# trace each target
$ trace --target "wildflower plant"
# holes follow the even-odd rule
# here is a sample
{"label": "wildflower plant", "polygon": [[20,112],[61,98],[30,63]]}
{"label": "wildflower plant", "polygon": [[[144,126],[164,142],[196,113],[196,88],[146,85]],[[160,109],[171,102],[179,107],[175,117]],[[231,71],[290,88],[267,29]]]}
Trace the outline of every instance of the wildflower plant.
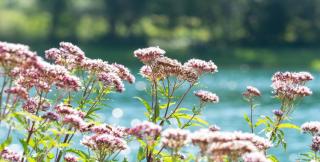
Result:
{"label": "wildflower plant", "polygon": [[[102,122],[97,112],[108,107],[108,98],[110,93],[125,93],[125,82],[131,84],[135,82],[135,78],[126,66],[116,63],[109,63],[100,59],[89,59],[80,48],[70,42],[61,42],[57,48],[53,48],[45,51],[45,59],[40,57],[27,46],[19,44],[0,42],[0,67],[1,71],[0,100],[0,125],[8,127],[5,138],[0,143],[0,161],[21,162],[59,161],[72,162],[85,161],[89,162],[93,161],[102,162],[128,161],[125,156],[118,156],[123,152],[130,148],[130,143],[134,141],[139,143],[139,149],[135,156],[137,161],[157,162],[155,161],[174,162],[202,161],[207,162],[263,162],[276,161],[275,157],[268,154],[269,148],[281,144],[286,147],[283,128],[300,128],[288,122],[297,102],[313,93],[304,85],[314,77],[306,72],[293,73],[289,72],[282,73],[278,72],[272,78],[272,85],[274,97],[280,101],[280,108],[273,111],[273,117],[267,116],[254,120],[255,99],[261,95],[259,90],[249,85],[243,95],[250,107],[250,116],[244,115],[250,126],[250,133],[236,131],[232,132],[222,131],[217,125],[209,126],[207,122],[199,117],[208,104],[215,104],[219,102],[219,97],[214,93],[204,90],[197,90],[202,75],[213,74],[217,72],[217,67],[213,62],[196,59],[191,59],[184,63],[166,56],[164,50],[158,47],[145,48],[134,51],[134,56],[144,64],[140,69],[140,73],[149,83],[149,99],[137,98],[146,108],[146,120],[127,128]],[[301,154],[301,160],[312,161],[319,161],[319,153],[320,143],[319,133],[320,129],[319,122],[308,122],[301,126],[302,132],[312,135],[312,142],[309,152]],[[191,93],[198,102],[194,105],[184,105],[186,99]],[[254,129],[263,124],[266,138],[257,135]],[[9,147],[13,141],[18,142],[23,149],[22,153]],[[198,126],[205,127],[192,132],[187,128]]]}
{"label": "wildflower plant", "polygon": [[[149,121],[160,126],[170,125],[174,120],[178,123],[178,127],[182,129],[198,124],[207,124],[207,122],[198,117],[205,106],[209,102],[216,103],[220,100],[217,95],[207,91],[199,91],[194,94],[198,97],[200,101],[199,105],[190,109],[181,107],[183,102],[192,89],[194,87],[198,84],[199,78],[203,75],[208,73],[211,74],[217,72],[217,66],[211,61],[207,61],[196,59],[191,59],[183,64],[176,60],[165,56],[165,51],[157,47],[147,47],[149,48],[138,49],[134,52],[134,56],[140,60],[144,64],[140,70],[140,74],[149,81],[151,89],[150,90],[151,101],[150,103],[146,100],[141,98],[137,98],[143,103],[147,111],[146,116]],[[149,154],[144,156],[148,162],[160,155],[164,148],[164,146],[159,150],[155,150],[155,148],[141,148],[142,152]],[[177,96],[177,91],[184,91],[181,96]],[[158,137],[154,137],[156,141]]]}
{"label": "wildflower plant", "polygon": [[266,116],[262,119],[258,121],[258,125],[263,123],[265,126],[264,132],[265,131],[269,139],[277,145],[282,145],[286,150],[287,144],[285,138],[285,134],[283,128],[295,129],[300,130],[299,126],[297,126],[290,122],[290,116],[294,110],[297,103],[303,99],[304,97],[312,95],[312,91],[305,84],[312,80],[313,80],[313,76],[307,72],[276,72],[272,77],[272,83],[271,88],[272,86],[274,98],[280,102],[280,108],[273,110],[273,118]]}
{"label": "wildflower plant", "polygon": [[246,113],[244,116],[245,119],[248,123],[252,134],[253,132],[254,134],[254,128],[256,127],[256,123],[255,125],[253,117],[254,115],[254,109],[256,108],[257,104],[254,103],[256,97],[260,97],[261,95],[260,91],[256,88],[252,86],[247,86],[247,88],[245,92],[243,94],[245,100],[249,103],[250,109],[250,118]]}

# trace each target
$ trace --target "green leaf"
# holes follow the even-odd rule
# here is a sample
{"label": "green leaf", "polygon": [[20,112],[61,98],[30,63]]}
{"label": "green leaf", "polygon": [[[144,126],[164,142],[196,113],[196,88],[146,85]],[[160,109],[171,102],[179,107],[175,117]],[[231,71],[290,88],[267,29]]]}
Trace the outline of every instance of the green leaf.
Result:
{"label": "green leaf", "polygon": [[295,129],[300,131],[300,127],[294,124],[290,123],[282,123],[278,125],[278,128],[281,129],[282,128]]}
{"label": "green leaf", "polygon": [[35,121],[39,122],[43,120],[42,118],[28,112],[24,111],[22,112],[16,112],[16,114],[23,116],[24,116],[29,119],[33,121]]}
{"label": "green leaf", "polygon": [[4,150],[6,147],[12,143],[12,137],[11,136],[3,142],[0,146],[0,152]]}
{"label": "green leaf", "polygon": [[145,159],[145,155],[144,150],[141,146],[138,151],[137,157],[138,161],[143,161],[141,160]]}
{"label": "green leaf", "polygon": [[159,106],[161,110],[162,109],[163,109],[171,106],[175,104],[175,102],[171,102],[168,104],[169,103],[162,104]]}
{"label": "green leaf", "polygon": [[[175,113],[174,116],[180,118],[189,119],[189,121],[192,117],[192,115],[179,113]],[[208,125],[208,122],[200,118],[201,117],[194,116],[192,120],[193,121],[195,121],[205,125]]]}
{"label": "green leaf", "polygon": [[279,162],[279,161],[275,155],[268,155],[267,158],[272,162]]}
{"label": "green leaf", "polygon": [[150,114],[152,113],[152,108],[148,102],[142,98],[138,97],[134,97],[134,98],[139,100],[145,107]]}
{"label": "green leaf", "polygon": [[247,114],[244,114],[244,118],[250,127],[252,126],[251,120],[250,119]]}
{"label": "green leaf", "polygon": [[90,156],[83,151],[75,149],[69,149],[67,150],[66,151],[66,152],[70,152],[75,154],[82,158],[83,159],[90,159]]}

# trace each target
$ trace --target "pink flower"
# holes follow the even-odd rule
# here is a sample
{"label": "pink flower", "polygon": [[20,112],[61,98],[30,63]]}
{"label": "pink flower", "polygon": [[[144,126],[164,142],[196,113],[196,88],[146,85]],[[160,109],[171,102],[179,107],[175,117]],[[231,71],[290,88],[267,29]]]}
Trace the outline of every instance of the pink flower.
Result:
{"label": "pink flower", "polygon": [[140,75],[143,77],[151,79],[152,77],[152,70],[150,66],[146,65],[145,65],[141,67],[140,71]]}
{"label": "pink flower", "polygon": [[249,153],[242,156],[243,160],[245,161],[243,162],[270,162],[263,153],[257,152],[251,152],[253,153]]}
{"label": "pink flower", "polygon": [[82,118],[84,118],[85,115],[87,115],[83,112],[82,111],[73,109],[70,105],[66,105],[61,103],[62,104],[60,104],[56,106],[55,107],[56,110],[58,114],[66,116],[64,115],[76,115]]}
{"label": "pink flower", "polygon": [[116,72],[121,79],[124,80],[128,81],[130,83],[134,83],[135,81],[135,77],[131,74],[129,69],[124,66],[120,64],[115,63],[111,65],[115,67],[116,70],[117,68]]}
{"label": "pink flower", "polygon": [[123,92],[125,90],[124,85],[121,79],[117,74],[113,73],[100,73],[98,77],[101,82],[107,87],[113,87],[119,92]]}
{"label": "pink flower", "polygon": [[127,147],[127,142],[121,138],[114,136],[110,134],[105,133],[103,134],[95,134],[90,136],[86,136],[81,140],[81,144],[82,144],[87,147],[99,154],[105,154],[109,155],[117,151],[121,151],[126,149]]}
{"label": "pink flower", "polygon": [[59,115],[57,113],[53,112],[49,112],[47,113],[42,117],[51,121],[58,121],[59,117]]}
{"label": "pink flower", "polygon": [[165,129],[167,130],[163,131],[161,135],[163,147],[164,146],[168,148],[175,149],[179,149],[186,145],[189,141],[189,131],[184,130],[180,129]]}
{"label": "pink flower", "polygon": [[261,96],[261,95],[260,91],[256,88],[252,86],[247,86],[247,90],[243,93],[243,96],[250,98],[254,97]]}
{"label": "pink flower", "polygon": [[313,76],[309,73],[305,72],[294,73],[288,72],[278,72],[273,75],[272,79],[272,83],[273,93],[278,97],[281,99],[288,99],[293,101],[299,98],[311,95],[312,91],[307,87],[305,85],[306,82],[312,80]]}
{"label": "pink flower", "polygon": [[217,67],[211,60],[207,62],[202,60],[196,59],[190,59],[189,61],[184,64],[184,66],[190,67],[196,70],[199,74],[200,76],[203,73],[214,73],[218,71],[217,68]]}
{"label": "pink flower", "polygon": [[318,121],[310,121],[312,122],[307,122],[302,125],[301,128],[304,133],[309,133],[313,135],[315,135],[320,134],[320,122]]}
{"label": "pink flower", "polygon": [[128,129],[127,128],[127,133],[136,137],[139,139],[141,139],[147,141],[149,144],[154,142],[155,138],[159,136],[161,132],[162,129],[161,126],[155,124],[147,121],[145,121],[140,123],[139,123],[133,127]]}
{"label": "pink flower", "polygon": [[158,47],[147,47],[149,48],[138,49],[134,51],[134,56],[137,57],[141,61],[147,64],[149,64],[155,60],[156,58],[163,57],[165,53],[166,52]]}
{"label": "pink flower", "polygon": [[202,102],[206,102],[217,103],[219,102],[219,97],[215,94],[208,91],[200,90],[196,92],[195,95],[195,96],[199,97]]}
{"label": "pink flower", "polygon": [[12,162],[19,162],[21,159],[21,155],[16,152],[13,151],[8,149],[9,148],[6,148],[0,152],[0,158],[1,156],[0,160],[1,159]]}
{"label": "pink flower", "polygon": [[23,99],[27,99],[28,97],[28,93],[26,89],[20,86],[14,86],[16,87],[12,87],[4,91],[7,93],[15,94],[16,96]]}
{"label": "pink flower", "polygon": [[50,60],[53,60],[56,64],[64,66],[68,69],[73,69],[80,68],[83,60],[85,59],[85,55],[83,51],[78,47],[68,42],[60,42],[60,47],[59,49],[55,48],[50,49],[46,51],[45,52],[46,58]]}
{"label": "pink flower", "polygon": [[71,154],[66,154],[64,158],[65,161],[68,162],[78,162],[78,158],[75,156]]}
{"label": "pink flower", "polygon": [[83,124],[85,124],[85,123],[82,118],[77,115],[66,115],[65,117],[64,115],[63,123],[72,125],[74,127],[78,129],[80,129]]}

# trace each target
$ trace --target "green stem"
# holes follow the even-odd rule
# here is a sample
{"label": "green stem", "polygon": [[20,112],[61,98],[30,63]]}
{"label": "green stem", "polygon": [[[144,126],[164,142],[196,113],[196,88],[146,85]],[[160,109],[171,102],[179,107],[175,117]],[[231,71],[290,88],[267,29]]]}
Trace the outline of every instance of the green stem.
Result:
{"label": "green stem", "polygon": [[253,120],[253,102],[252,98],[248,99],[251,101],[249,101],[250,103],[250,123],[251,133],[254,133]]}

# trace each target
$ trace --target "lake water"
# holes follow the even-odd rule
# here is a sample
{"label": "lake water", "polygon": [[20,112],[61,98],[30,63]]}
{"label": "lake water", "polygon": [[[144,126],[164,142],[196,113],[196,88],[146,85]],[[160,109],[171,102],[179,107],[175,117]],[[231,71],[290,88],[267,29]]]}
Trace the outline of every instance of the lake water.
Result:
{"label": "lake water", "polygon": [[[218,73],[202,78],[201,89],[209,90],[218,94],[220,98],[220,103],[208,105],[201,116],[211,124],[215,124],[221,127],[225,131],[249,131],[248,126],[243,118],[243,113],[249,113],[249,108],[247,104],[243,99],[241,94],[245,89],[248,84],[256,87],[261,90],[262,96],[258,101],[260,105],[257,108],[255,114],[255,119],[260,115],[272,115],[272,110],[279,107],[278,102],[272,98],[270,85],[271,83],[271,76],[277,70],[263,69],[250,69],[245,66],[241,68],[220,70]],[[143,106],[135,99],[132,98],[135,96],[142,96],[146,97],[143,89],[147,83],[144,79],[137,77],[136,83],[132,85],[127,85],[124,94],[120,94],[116,93],[111,96],[112,100],[108,101],[112,108],[106,108],[102,111],[98,113],[106,123],[128,126],[137,122],[145,120],[144,112],[145,110]],[[308,97],[299,104],[292,116],[292,122],[299,126],[305,122],[315,120],[320,120],[319,101],[318,103],[320,85],[318,82],[319,75],[314,72],[315,79],[308,85],[313,91],[313,95]],[[275,149],[271,149],[271,153],[276,154],[282,162],[295,161],[298,155],[309,149],[311,139],[309,136],[295,130],[288,130],[286,136],[288,143],[288,147],[286,153],[281,148]],[[182,107],[191,107],[198,100],[190,93]],[[137,147],[136,143],[130,145],[132,149],[125,152],[131,160]],[[78,143],[79,136],[74,143]],[[1,137],[5,131],[1,131]],[[17,144],[11,147],[18,147]],[[195,88],[194,91],[201,88]],[[262,133],[260,136],[264,136]],[[195,129],[199,128],[191,128]]]}

